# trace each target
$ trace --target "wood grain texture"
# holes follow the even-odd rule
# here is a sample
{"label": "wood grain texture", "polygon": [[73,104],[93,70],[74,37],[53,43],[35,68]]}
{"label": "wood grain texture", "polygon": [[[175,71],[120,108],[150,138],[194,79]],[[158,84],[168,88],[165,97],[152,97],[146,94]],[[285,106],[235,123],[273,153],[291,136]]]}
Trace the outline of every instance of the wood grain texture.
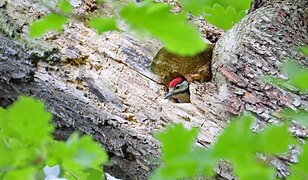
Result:
{"label": "wood grain texture", "polygon": [[[209,146],[224,128],[230,116],[249,110],[257,114],[259,119],[258,127],[264,127],[268,122],[277,121],[272,114],[283,107],[300,108],[307,108],[307,96],[286,91],[263,82],[261,78],[262,73],[282,77],[279,67],[284,57],[297,58],[301,64],[307,65],[307,61],[292,48],[298,45],[307,44],[307,26],[303,20],[303,7],[307,7],[303,1],[287,1],[280,3],[273,2],[252,12],[227,33],[223,34],[221,39],[216,44],[213,57],[214,79],[210,82],[202,83],[194,82],[190,85],[191,103],[187,104],[173,103],[163,99],[166,90],[159,77],[155,75],[148,69],[153,58],[162,45],[155,40],[147,38],[138,41],[134,35],[121,32],[111,32],[100,36],[80,22],[71,22],[65,28],[63,33],[49,33],[41,39],[36,41],[27,39],[26,35],[29,23],[49,10],[38,6],[38,1],[27,1],[14,0],[1,3],[0,19],[2,23],[0,37],[0,106],[8,106],[21,94],[32,95],[44,101],[48,109],[54,116],[54,124],[58,127],[55,136],[59,139],[64,139],[74,130],[93,135],[95,139],[102,143],[115,165],[106,170],[124,179],[146,179],[150,172],[158,165],[159,145],[153,135],[168,124],[183,123],[186,128],[199,126],[200,130],[197,141],[198,146]],[[82,3],[76,6],[76,13],[82,13],[87,10],[87,6]],[[293,127],[294,132],[303,135],[307,130]],[[217,171],[225,178],[231,177],[226,171]]]}

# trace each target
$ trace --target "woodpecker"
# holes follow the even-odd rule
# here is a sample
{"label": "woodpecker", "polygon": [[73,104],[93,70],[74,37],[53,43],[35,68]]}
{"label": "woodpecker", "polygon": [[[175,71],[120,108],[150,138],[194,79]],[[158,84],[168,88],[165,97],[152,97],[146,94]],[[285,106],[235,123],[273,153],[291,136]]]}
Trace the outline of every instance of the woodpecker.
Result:
{"label": "woodpecker", "polygon": [[169,90],[164,99],[172,98],[176,100],[181,103],[189,103],[190,101],[189,83],[188,82],[185,78],[181,77],[176,77],[178,78],[174,78],[169,84]]}

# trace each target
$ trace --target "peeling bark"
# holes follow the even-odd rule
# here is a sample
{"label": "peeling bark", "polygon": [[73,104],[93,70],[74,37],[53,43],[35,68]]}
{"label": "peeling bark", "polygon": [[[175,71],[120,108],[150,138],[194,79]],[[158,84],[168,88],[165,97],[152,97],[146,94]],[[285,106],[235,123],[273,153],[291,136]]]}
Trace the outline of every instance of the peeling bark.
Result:
{"label": "peeling bark", "polygon": [[[296,58],[303,65],[307,65],[307,59],[293,49],[298,45],[307,44],[307,23],[304,19],[306,3],[300,0],[268,3],[252,12],[227,33],[223,34],[214,49],[213,63],[214,79],[210,82],[204,83],[194,82],[190,84],[191,103],[187,104],[173,103],[163,99],[166,90],[159,77],[155,75],[148,69],[153,58],[162,45],[157,41],[150,39],[138,40],[129,34],[114,32],[99,36],[93,31],[79,22],[73,22],[68,24],[63,33],[48,33],[43,39],[36,41],[26,39],[26,34],[29,23],[48,10],[37,6],[38,1],[20,1],[16,0],[0,3],[0,20],[2,24],[0,38],[0,105],[5,107],[13,102],[21,94],[32,95],[44,101],[48,109],[54,116],[54,124],[58,127],[54,135],[59,139],[64,139],[74,130],[93,135],[96,140],[102,143],[115,165],[105,169],[113,174],[124,179],[145,179],[158,163],[155,159],[159,157],[159,144],[152,135],[161,129],[169,123],[182,123],[187,127],[199,127],[200,131],[197,140],[197,145],[207,147],[222,130],[230,116],[238,114],[246,110],[254,112],[259,118],[259,127],[276,120],[273,114],[284,107],[297,108],[308,108],[307,96],[287,91],[265,83],[260,76],[266,74],[282,77],[279,66],[284,58],[289,57]],[[83,12],[86,8],[81,4],[76,7],[78,12]],[[307,132],[294,126],[292,130],[296,133]],[[221,177],[227,172],[220,172]],[[46,45],[42,46],[43,41]]]}

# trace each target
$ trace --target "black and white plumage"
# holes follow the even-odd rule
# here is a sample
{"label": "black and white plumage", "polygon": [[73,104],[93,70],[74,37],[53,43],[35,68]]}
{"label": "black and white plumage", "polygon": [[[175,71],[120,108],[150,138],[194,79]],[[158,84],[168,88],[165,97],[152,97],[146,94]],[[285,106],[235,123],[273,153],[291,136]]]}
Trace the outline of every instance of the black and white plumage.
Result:
{"label": "black and white plumage", "polygon": [[189,103],[190,101],[189,84],[187,80],[185,78],[181,77],[176,77],[178,78],[174,78],[169,84],[169,90],[165,97],[164,97],[165,99],[172,98],[176,100],[181,103]]}

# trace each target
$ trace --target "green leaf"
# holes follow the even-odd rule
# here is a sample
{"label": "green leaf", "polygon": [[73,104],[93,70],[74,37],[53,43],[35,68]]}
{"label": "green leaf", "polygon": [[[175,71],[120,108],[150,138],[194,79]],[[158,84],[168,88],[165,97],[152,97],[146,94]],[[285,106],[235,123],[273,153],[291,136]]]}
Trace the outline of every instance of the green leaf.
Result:
{"label": "green leaf", "polygon": [[[7,138],[1,135],[0,144],[0,152],[1,154],[5,154],[5,156],[0,156],[0,172],[5,172],[15,168],[15,166],[19,166],[20,164],[20,162],[24,162],[25,158],[20,157],[20,150],[24,149],[23,148],[17,149],[12,149],[10,146],[10,142],[8,142]],[[17,154],[19,159],[16,160],[16,158]],[[26,159],[28,159],[27,157]]]}
{"label": "green leaf", "polygon": [[3,117],[4,118],[6,116],[7,110],[1,107],[0,108],[0,124]]}
{"label": "green leaf", "polygon": [[0,154],[5,154],[5,156],[0,156],[0,167],[1,171],[11,171],[18,167],[27,165],[29,163],[34,161],[41,156],[41,149],[45,143],[47,141],[51,140],[51,134],[53,127],[50,123],[51,118],[51,114],[45,111],[43,103],[37,101],[32,98],[28,97],[20,97],[17,101],[6,110],[0,108],[0,138]]}
{"label": "green leaf", "polygon": [[77,133],[73,133],[67,141],[66,143],[60,142],[53,145],[50,149],[48,156],[48,164],[51,165],[60,164],[65,169],[76,171],[84,170],[89,168],[93,168],[98,169],[101,164],[106,163],[107,159],[107,155],[99,144],[94,142],[90,136],[82,136],[80,139]]}
{"label": "green leaf", "polygon": [[83,135],[80,139],[76,133],[71,135],[71,136],[66,143],[67,146],[73,149],[74,153],[72,154],[73,156],[73,160],[81,165],[86,168],[89,167],[93,167],[97,168],[96,165],[100,165],[107,162],[107,155],[103,150],[100,144],[94,142],[91,136],[87,135]]}
{"label": "green leaf", "polygon": [[89,26],[96,30],[98,34],[101,34],[106,31],[117,30],[118,30],[117,25],[116,27],[116,22],[114,18],[102,17],[98,17],[94,18],[91,18],[88,23],[89,23]]}
{"label": "green leaf", "polygon": [[102,169],[99,170],[91,168],[83,171],[79,171],[73,170],[75,171],[69,170],[65,171],[64,173],[64,177],[69,180],[77,180],[75,179],[82,180],[101,180],[106,179],[103,177],[105,177],[103,172]]}
{"label": "green leaf", "polygon": [[226,8],[227,7],[232,7],[237,11],[235,12],[246,11],[248,8],[249,10],[250,5],[252,1],[253,0],[231,0],[233,1],[227,0],[210,0],[214,4],[212,4],[213,6],[216,2],[217,3],[221,5]]}
{"label": "green leaf", "polygon": [[59,0],[57,4],[57,6],[62,12],[67,13],[71,13],[72,11],[72,7],[69,1],[67,0]]}
{"label": "green leaf", "polygon": [[234,171],[239,178],[239,179],[250,180],[266,180],[275,179],[275,171],[274,167],[269,167],[269,166],[265,164],[257,163],[254,161],[248,161],[244,163],[235,162],[234,165]]}
{"label": "green leaf", "polygon": [[283,73],[287,75],[289,78],[293,78],[299,75],[301,75],[302,68],[301,67],[297,62],[290,60],[286,60],[288,61],[284,61],[282,65],[282,69]]}
{"label": "green leaf", "polygon": [[98,169],[90,168],[86,170],[85,173],[88,174],[87,179],[90,179],[95,180],[104,179],[104,177],[105,177],[103,172],[102,169]]}
{"label": "green leaf", "polygon": [[261,151],[267,153],[282,153],[287,151],[290,144],[294,144],[295,142],[294,138],[292,136],[288,130],[288,125],[286,124],[282,126],[271,126],[265,131],[260,134],[258,134],[259,140],[259,146]]}
{"label": "green leaf", "polygon": [[281,79],[269,76],[265,76],[264,80],[268,82],[291,91],[298,92],[307,93],[308,91],[308,71],[307,67],[305,67],[293,60],[286,60],[282,65],[282,69],[283,73],[287,75],[289,79]]}
{"label": "green leaf", "polygon": [[194,15],[199,15],[203,13],[203,9],[206,5],[210,5],[208,0],[179,0],[179,1],[183,7],[185,12],[190,12]]}
{"label": "green leaf", "polygon": [[107,155],[102,149],[100,144],[94,142],[90,136],[86,136],[80,137],[76,134],[72,134],[67,142],[58,142],[53,140],[51,134],[53,127],[50,121],[52,117],[50,113],[45,111],[43,103],[32,98],[21,96],[17,101],[6,110],[0,107],[0,155],[0,178],[11,179],[33,179],[42,171],[37,171],[40,169],[47,163],[52,165],[59,164],[63,168],[65,173],[68,172],[72,177],[80,179],[101,179],[103,171],[101,165],[107,161]]}
{"label": "green leaf", "polygon": [[65,24],[69,21],[68,20],[67,18],[60,15],[58,14],[52,13],[40,20],[37,20],[32,23],[29,28],[29,33],[30,37],[37,37],[41,36],[48,31],[52,30],[61,31],[64,24]]}
{"label": "green leaf", "polygon": [[290,83],[288,80],[284,79],[277,78],[270,76],[265,75],[264,77],[263,75],[263,80],[266,82],[270,83],[290,91],[297,92],[299,91],[298,88],[295,87],[291,84]]}
{"label": "green leaf", "polygon": [[226,158],[231,160],[240,162],[245,163],[247,160],[251,160],[253,153],[257,152],[258,146],[258,140],[256,136],[250,129],[255,118],[251,115],[246,115],[233,119],[232,121],[224,131],[222,135],[218,137],[217,141],[214,145],[213,150],[215,155],[219,157]]}
{"label": "green leaf", "polygon": [[[176,158],[178,157],[185,154],[189,153],[197,135],[198,131],[196,128],[194,128],[190,130],[186,130],[183,126],[182,124],[178,124],[172,128],[168,128],[165,132],[158,133],[157,138],[161,141],[162,145],[162,156],[166,163],[167,164],[172,161],[177,159]],[[176,147],[178,148],[173,148]]]}
{"label": "green leaf", "polygon": [[215,175],[214,174],[214,168],[218,161],[218,159],[214,158],[213,157],[210,151],[205,150],[207,149],[204,149],[193,152],[190,152],[177,157],[172,161],[165,164],[165,166],[161,166],[160,168],[156,169],[154,173],[152,174],[151,175],[150,179],[172,179],[191,178],[198,175],[203,174],[209,176]]}
{"label": "green leaf", "polygon": [[158,133],[158,138],[162,143],[162,157],[165,165],[155,170],[150,179],[176,179],[193,177],[201,173],[208,175],[213,175],[213,169],[218,160],[212,156],[211,152],[204,149],[198,149],[194,150],[193,146],[197,133],[197,129],[186,130],[181,123],[173,127],[169,127],[165,132]]}
{"label": "green leaf", "polygon": [[282,68],[283,72],[288,76],[290,84],[304,92],[308,92],[308,69],[303,67],[298,63],[293,60],[288,60],[283,63]]}
{"label": "green leaf", "polygon": [[0,136],[3,136],[3,129],[8,120],[8,112],[7,110],[2,108],[1,106],[0,109]]}
{"label": "green leaf", "polygon": [[227,30],[229,29],[236,23],[246,15],[245,11],[243,10],[236,12],[235,8],[230,6],[226,8],[222,6],[219,4],[214,4],[213,7],[205,7],[204,10],[205,13],[204,18],[214,25],[225,30]]}
{"label": "green leaf", "polygon": [[140,5],[132,4],[127,5],[121,10],[120,14],[123,20],[125,20],[134,30],[152,35],[152,36],[161,40],[169,51],[182,55],[193,55],[204,50],[206,46],[200,34],[193,25],[187,22],[184,14],[172,14],[168,5],[160,3],[151,3],[145,2]]}
{"label": "green leaf", "polygon": [[198,171],[198,167],[199,168],[196,160],[192,155],[192,157],[187,154],[182,157],[178,157],[176,160],[176,162],[173,162],[167,165],[157,169],[151,177],[150,179],[177,179],[193,177],[193,176],[197,175]]}
{"label": "green leaf", "polygon": [[64,172],[64,178],[68,179],[69,180],[91,180],[89,177],[88,179],[89,175],[89,174],[83,171],[79,171],[73,170],[75,171],[69,170],[65,171]]}
{"label": "green leaf", "polygon": [[16,170],[7,172],[4,179],[9,180],[19,180],[34,179],[34,176],[35,172],[36,172],[34,167],[28,167],[30,166]]}
{"label": "green leaf", "polygon": [[301,46],[297,49],[306,56],[308,56],[308,46],[307,45],[305,46]]}
{"label": "green leaf", "polygon": [[[265,135],[258,135],[253,133],[250,129],[255,118],[251,115],[246,114],[246,115],[233,119],[229,126],[227,127],[214,145],[213,150],[214,155],[218,158],[222,158],[231,161],[234,166],[234,171],[237,176],[241,179],[250,179],[254,180],[261,179],[273,179],[275,172],[273,168],[260,163],[260,161],[257,161],[256,153],[265,150],[277,150],[274,148],[270,149],[265,147],[272,142],[272,138],[268,141],[264,140],[261,136],[267,137],[275,132],[276,129],[270,131]],[[279,149],[280,150],[281,146],[280,144]]]}
{"label": "green leaf", "polygon": [[305,71],[300,74],[302,75],[299,75],[295,77],[294,77],[291,79],[290,80],[292,84],[303,92],[308,92],[308,72],[306,69]]}
{"label": "green leaf", "polygon": [[293,120],[296,121],[305,126],[308,127],[308,111],[306,111],[303,109],[294,110],[290,109],[284,109],[279,115],[280,118],[284,120],[291,121]]}
{"label": "green leaf", "polygon": [[13,105],[8,108],[8,114],[7,122],[2,124],[3,131],[9,138],[14,138],[27,146],[31,145],[34,146],[39,146],[43,144],[47,141],[51,140],[51,132],[53,131],[53,127],[50,123],[52,116],[50,113],[45,110],[43,103],[32,98],[28,97],[21,96]]}
{"label": "green leaf", "polygon": [[307,169],[308,159],[308,143],[306,142],[302,147],[302,151],[298,159],[298,163],[294,164],[291,164],[291,174],[288,179],[293,180],[297,180],[308,179],[308,173]]}

